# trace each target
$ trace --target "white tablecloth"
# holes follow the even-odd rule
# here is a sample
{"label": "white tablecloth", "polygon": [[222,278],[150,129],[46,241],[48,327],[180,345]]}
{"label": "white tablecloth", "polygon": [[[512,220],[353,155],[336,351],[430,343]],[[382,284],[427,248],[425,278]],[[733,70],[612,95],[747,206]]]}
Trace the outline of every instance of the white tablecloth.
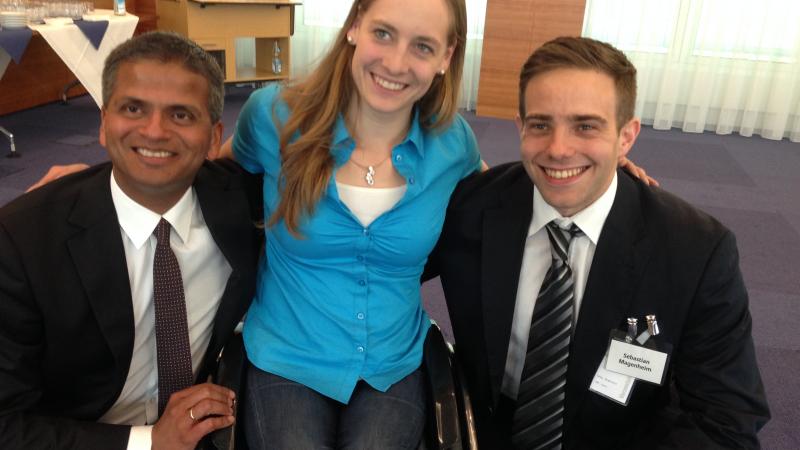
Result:
{"label": "white tablecloth", "polygon": [[7,67],[11,60],[11,58],[7,52],[1,48],[0,49],[0,78],[2,78],[3,74],[4,74]]}
{"label": "white tablecloth", "polygon": [[99,106],[102,106],[102,72],[105,59],[114,48],[132,36],[138,22],[138,17],[131,14],[123,16],[115,16],[111,10],[96,10],[93,15],[107,15],[109,22],[108,28],[98,49],[95,49],[78,27],[73,24],[65,25],[31,25],[30,28],[40,33],[46,41],[74,74]]}

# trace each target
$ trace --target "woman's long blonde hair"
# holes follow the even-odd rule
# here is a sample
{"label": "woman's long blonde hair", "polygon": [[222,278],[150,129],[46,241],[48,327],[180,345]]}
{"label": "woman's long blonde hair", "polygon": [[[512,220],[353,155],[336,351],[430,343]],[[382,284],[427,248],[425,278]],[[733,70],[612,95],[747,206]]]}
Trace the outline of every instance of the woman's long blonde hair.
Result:
{"label": "woman's long blonde hair", "polygon": [[[348,44],[346,37],[359,15],[366,12],[375,0],[355,0],[346,20],[331,49],[313,72],[304,79],[287,85],[282,94],[283,99],[289,107],[290,113],[286,122],[280,126],[280,147],[282,164],[280,177],[281,195],[279,205],[269,220],[268,226],[272,226],[282,219],[290,232],[297,235],[301,216],[313,214],[316,205],[323,194],[331,176],[334,162],[330,152],[334,126],[339,113],[343,113],[349,105],[353,95],[357,95],[350,68],[355,47]],[[435,77],[429,90],[417,103],[421,125],[424,129],[437,130],[449,124],[455,115],[464,60],[467,27],[466,22],[466,8],[464,0],[444,0],[448,6],[453,20],[448,37],[448,46],[454,46],[448,69],[444,75]]]}

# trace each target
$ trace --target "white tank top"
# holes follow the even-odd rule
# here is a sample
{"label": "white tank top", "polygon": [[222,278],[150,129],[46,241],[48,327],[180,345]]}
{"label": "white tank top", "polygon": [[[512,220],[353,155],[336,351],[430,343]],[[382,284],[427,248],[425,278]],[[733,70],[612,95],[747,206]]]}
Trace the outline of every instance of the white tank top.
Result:
{"label": "white tank top", "polygon": [[408,185],[386,188],[374,188],[350,185],[337,182],[336,183],[340,199],[349,209],[361,223],[365,227],[370,225],[375,219],[385,212],[391,209],[404,195]]}

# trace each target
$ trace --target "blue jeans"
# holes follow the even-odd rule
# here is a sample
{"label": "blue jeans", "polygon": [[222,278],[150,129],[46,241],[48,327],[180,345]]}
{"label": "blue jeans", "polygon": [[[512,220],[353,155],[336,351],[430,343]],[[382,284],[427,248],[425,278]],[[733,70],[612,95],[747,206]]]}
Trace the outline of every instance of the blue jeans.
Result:
{"label": "blue jeans", "polygon": [[344,404],[323,395],[303,385],[264,371],[249,364],[247,376],[244,415],[245,430],[248,446],[253,449],[303,450],[334,449],[416,449],[421,439],[426,419],[425,408],[425,392],[421,372],[419,368],[389,388],[386,393],[376,390],[363,381],[359,381],[348,404]]}

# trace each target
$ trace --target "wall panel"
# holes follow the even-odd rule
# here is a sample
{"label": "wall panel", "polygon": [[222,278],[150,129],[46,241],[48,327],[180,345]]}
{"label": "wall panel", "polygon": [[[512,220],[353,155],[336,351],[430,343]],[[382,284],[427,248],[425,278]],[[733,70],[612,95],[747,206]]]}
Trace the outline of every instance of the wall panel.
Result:
{"label": "wall panel", "polygon": [[543,43],[555,37],[563,35],[580,35],[585,7],[585,0],[488,0],[487,5],[477,107],[477,115],[504,118],[514,118],[517,110],[518,82],[519,70],[532,51]]}

